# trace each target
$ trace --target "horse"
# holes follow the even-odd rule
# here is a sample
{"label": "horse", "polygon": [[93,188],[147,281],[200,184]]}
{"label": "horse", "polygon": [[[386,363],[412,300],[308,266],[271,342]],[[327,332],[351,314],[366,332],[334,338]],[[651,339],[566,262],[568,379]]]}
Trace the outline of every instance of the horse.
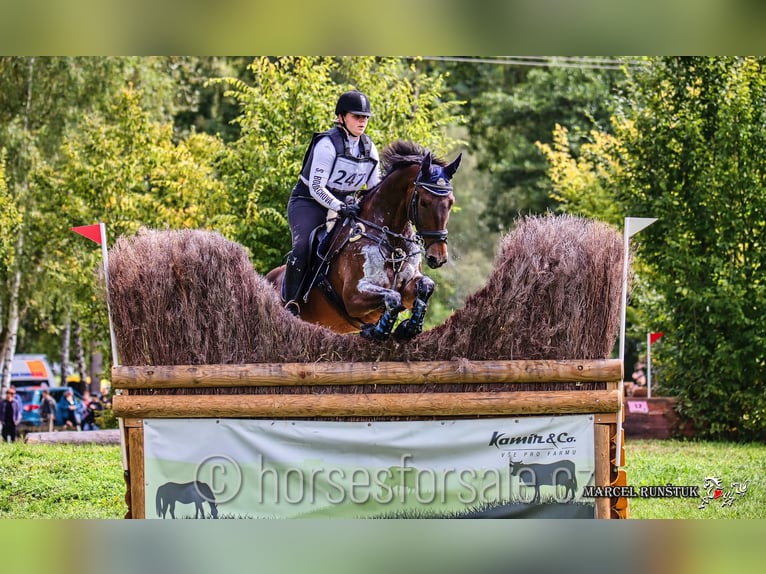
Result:
{"label": "horse", "polygon": [[[359,192],[360,214],[342,219],[335,218],[334,228],[315,259],[299,312],[300,319],[322,325],[338,333],[359,333],[370,340],[383,341],[389,337],[400,312],[410,308],[411,316],[400,323],[393,334],[397,341],[408,341],[421,333],[429,300],[435,288],[434,281],[421,273],[421,255],[425,256],[428,267],[436,269],[448,260],[447,225],[451,209],[455,201],[451,181],[460,164],[462,153],[450,164],[414,142],[397,140],[382,150],[381,159],[386,169],[382,180],[373,188]],[[284,265],[270,271],[265,277],[280,293],[285,269]]]}
{"label": "horse", "polygon": [[210,513],[212,518],[218,518],[218,513],[217,506],[214,495],[210,487],[205,483],[198,481],[183,483],[168,482],[158,487],[156,494],[156,509],[157,515],[165,519],[168,509],[172,518],[175,519],[174,511],[176,502],[187,504],[191,503],[195,504],[195,518],[206,518],[203,506],[203,502],[207,502],[210,507]]}

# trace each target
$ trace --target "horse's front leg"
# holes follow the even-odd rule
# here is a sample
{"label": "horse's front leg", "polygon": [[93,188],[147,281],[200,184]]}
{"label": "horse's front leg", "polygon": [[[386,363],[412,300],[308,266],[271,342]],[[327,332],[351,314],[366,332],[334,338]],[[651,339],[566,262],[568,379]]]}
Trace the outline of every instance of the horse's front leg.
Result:
{"label": "horse's front leg", "polygon": [[384,311],[379,320],[375,323],[367,323],[361,328],[360,333],[365,338],[376,341],[382,341],[387,339],[390,335],[399,313],[404,309],[401,295],[396,291],[385,289],[383,295]]}
{"label": "horse's front leg", "polygon": [[428,302],[434,291],[435,287],[433,280],[426,276],[420,276],[415,282],[415,297],[410,318],[404,321],[399,325],[394,333],[395,340],[404,341],[410,340],[422,332],[425,317],[428,306]]}

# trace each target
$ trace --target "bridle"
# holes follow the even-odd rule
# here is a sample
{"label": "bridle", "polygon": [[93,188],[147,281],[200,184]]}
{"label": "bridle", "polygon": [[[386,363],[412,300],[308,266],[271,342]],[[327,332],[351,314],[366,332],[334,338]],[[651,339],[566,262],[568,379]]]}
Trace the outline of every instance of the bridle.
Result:
{"label": "bridle", "polygon": [[419,198],[418,189],[423,189],[430,193],[439,197],[447,197],[453,190],[452,186],[447,181],[444,185],[437,183],[432,183],[416,180],[414,183],[414,189],[408,210],[408,220],[415,226],[416,230],[415,236],[424,239],[433,239],[432,243],[443,242],[448,243],[448,229],[440,230],[422,231],[419,220],[418,201]]}

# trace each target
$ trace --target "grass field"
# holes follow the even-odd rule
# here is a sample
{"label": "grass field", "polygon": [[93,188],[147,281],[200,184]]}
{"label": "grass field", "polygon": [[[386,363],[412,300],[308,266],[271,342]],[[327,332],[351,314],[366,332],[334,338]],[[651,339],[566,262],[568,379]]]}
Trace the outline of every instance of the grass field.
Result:
{"label": "grass field", "polygon": [[[127,510],[120,450],[118,446],[78,445],[31,445],[17,443],[12,445],[0,444],[0,518],[109,519],[123,518]],[[766,445],[675,441],[627,440],[625,467],[629,484],[636,486],[698,486],[702,495],[704,479],[712,475],[722,480],[725,489],[730,489],[732,482],[749,482],[745,494],[736,498],[731,506],[722,507],[719,499],[700,510],[700,498],[630,498],[630,517],[636,519],[750,519],[766,517]]]}
{"label": "grass field", "polygon": [[705,494],[703,487],[704,478],[712,476],[721,479],[724,490],[731,490],[732,481],[742,483],[749,481],[746,492],[741,496],[736,496],[731,506],[722,507],[721,501],[712,502],[702,509],[698,508],[701,499],[667,498],[632,498],[630,502],[630,517],[648,519],[719,519],[724,518],[749,519],[766,518],[766,445],[654,440],[627,440],[626,445],[626,469],[629,484],[637,486],[684,485],[699,486],[701,496]]}

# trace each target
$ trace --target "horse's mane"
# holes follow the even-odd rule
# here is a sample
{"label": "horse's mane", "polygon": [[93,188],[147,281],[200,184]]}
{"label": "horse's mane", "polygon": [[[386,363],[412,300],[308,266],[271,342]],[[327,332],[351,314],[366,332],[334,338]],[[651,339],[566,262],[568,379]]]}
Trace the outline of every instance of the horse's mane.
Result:
{"label": "horse's mane", "polygon": [[[381,162],[384,168],[384,174],[387,175],[397,170],[422,161],[426,154],[431,153],[427,149],[413,142],[402,140],[395,140],[384,148],[381,154]],[[432,157],[432,162],[437,165],[443,166],[447,163],[441,158]]]}

